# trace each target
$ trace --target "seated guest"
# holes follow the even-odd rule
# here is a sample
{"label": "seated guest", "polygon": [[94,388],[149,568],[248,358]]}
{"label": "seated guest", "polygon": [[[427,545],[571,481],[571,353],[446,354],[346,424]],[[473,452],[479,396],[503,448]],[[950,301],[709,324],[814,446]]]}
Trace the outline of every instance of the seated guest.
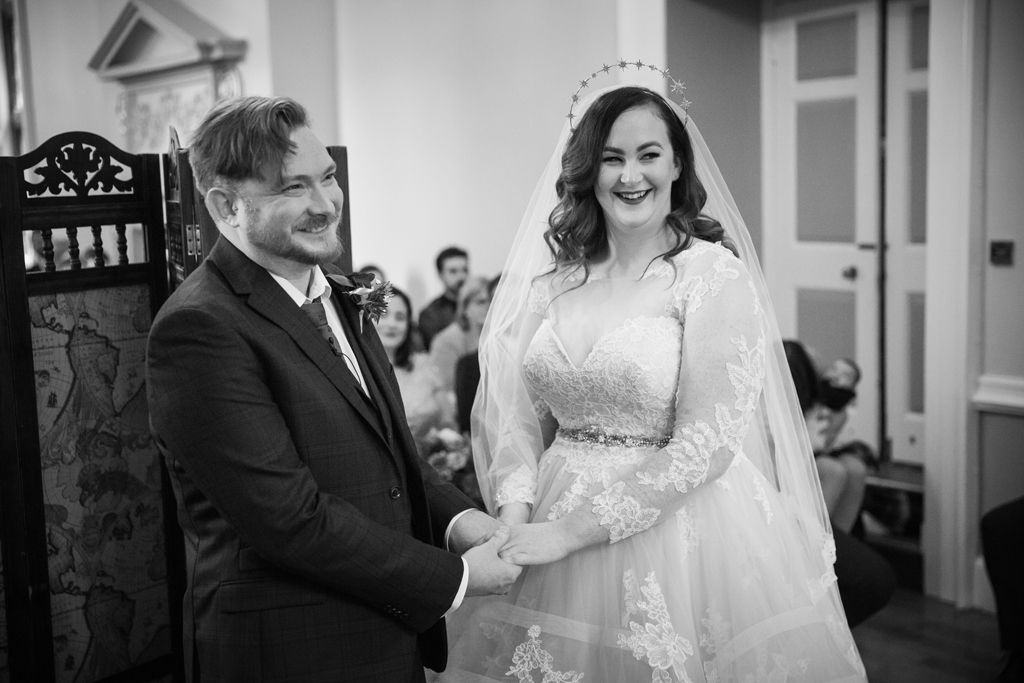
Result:
{"label": "seated guest", "polygon": [[432,343],[430,353],[441,375],[442,380],[449,391],[454,392],[455,376],[455,367],[458,359],[467,354],[476,352],[482,327],[490,304],[490,292],[488,279],[480,277],[471,277],[464,283],[460,292],[456,316],[452,323],[436,335]]}
{"label": "seated guest", "polygon": [[819,382],[819,401],[828,409],[824,448],[815,451],[817,465],[820,471],[824,468],[831,468],[833,481],[841,482],[826,494],[833,525],[856,534],[860,528],[858,524],[865,497],[866,484],[869,468],[877,468],[877,457],[873,449],[863,441],[854,438],[846,431],[856,394],[856,388],[861,378],[860,368],[853,359],[842,358],[834,361],[821,375]]}
{"label": "seated guest", "polygon": [[435,262],[437,273],[444,287],[444,292],[428,304],[420,314],[418,331],[426,350],[430,350],[434,336],[449,325],[455,317],[460,289],[468,276],[468,253],[457,247],[449,247],[439,252]]}
{"label": "seated guest", "polygon": [[[459,429],[464,433],[469,433],[471,428],[471,413],[480,378],[480,370],[478,353],[474,351],[459,358],[456,364],[454,382]],[[491,299],[500,280],[500,275],[495,277],[489,282],[488,291]]]}
{"label": "seated guest", "polygon": [[422,456],[426,457],[425,445],[431,430],[456,427],[453,401],[449,390],[444,384],[436,367],[427,354],[415,352],[413,341],[412,308],[408,296],[397,288],[392,288],[393,296],[386,312],[376,323],[378,334],[395,372],[399,385],[409,427]]}
{"label": "seated guest", "polygon": [[[896,578],[892,568],[887,561],[870,547],[852,536],[833,522],[833,534],[836,546],[836,561],[834,565],[839,591],[850,627],[860,623],[886,605],[896,588]],[[812,449],[816,452],[824,448],[829,426],[828,409],[821,404],[819,377],[809,354],[800,342],[785,339],[783,343],[793,379],[799,404],[804,414]],[[824,471],[818,464],[819,476]],[[816,457],[816,464],[822,459]]]}
{"label": "seated guest", "polygon": [[834,401],[839,394],[835,391],[823,394],[822,387],[831,385],[823,382],[814,363],[805,347],[799,342],[785,339],[784,346],[806,421],[823,494],[833,527],[849,533],[857,521],[863,504],[867,472],[864,459],[854,452],[838,452],[836,457],[829,456],[829,440],[837,431],[834,410],[824,403],[825,399],[832,401],[835,409],[844,411],[849,401],[850,394],[842,405]]}
{"label": "seated guest", "polygon": [[446,480],[450,481],[477,503],[482,502],[473,466],[468,439],[459,431],[455,419],[455,408],[452,393],[443,383],[435,365],[427,354],[415,351],[411,305],[408,296],[401,290],[393,288],[393,295],[387,311],[376,323],[377,331],[397,378],[408,425],[420,455]]}

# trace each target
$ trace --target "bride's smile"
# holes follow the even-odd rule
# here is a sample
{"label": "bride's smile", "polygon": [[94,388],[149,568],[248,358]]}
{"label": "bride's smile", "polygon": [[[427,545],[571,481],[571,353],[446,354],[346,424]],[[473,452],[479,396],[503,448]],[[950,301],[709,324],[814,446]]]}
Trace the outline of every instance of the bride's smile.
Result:
{"label": "bride's smile", "polygon": [[671,208],[671,186],[680,175],[680,164],[673,152],[665,122],[650,107],[640,106],[625,111],[616,120],[612,126],[602,153],[598,177],[594,190],[611,231],[632,231],[647,228],[654,232],[661,228]]}

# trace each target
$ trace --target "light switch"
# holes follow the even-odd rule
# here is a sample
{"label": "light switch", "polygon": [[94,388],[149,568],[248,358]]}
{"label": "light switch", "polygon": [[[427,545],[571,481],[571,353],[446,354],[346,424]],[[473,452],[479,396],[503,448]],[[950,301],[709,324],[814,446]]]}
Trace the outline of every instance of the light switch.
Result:
{"label": "light switch", "polygon": [[990,264],[998,266],[1012,266],[1013,262],[1014,242],[1011,240],[990,240]]}

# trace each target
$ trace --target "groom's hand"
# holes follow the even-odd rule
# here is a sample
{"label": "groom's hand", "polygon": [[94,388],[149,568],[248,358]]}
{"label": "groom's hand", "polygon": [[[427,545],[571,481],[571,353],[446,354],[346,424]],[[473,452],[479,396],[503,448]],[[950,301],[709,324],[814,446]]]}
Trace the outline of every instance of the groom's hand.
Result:
{"label": "groom's hand", "polygon": [[468,550],[488,540],[502,525],[499,521],[479,510],[473,510],[461,516],[452,528],[448,540],[448,546],[454,553],[463,554]]}
{"label": "groom's hand", "polygon": [[498,557],[498,550],[505,544],[509,537],[509,527],[501,526],[485,542],[470,549],[462,555],[469,567],[469,576],[466,596],[472,596],[507,593],[521,572],[521,567],[504,561]]}

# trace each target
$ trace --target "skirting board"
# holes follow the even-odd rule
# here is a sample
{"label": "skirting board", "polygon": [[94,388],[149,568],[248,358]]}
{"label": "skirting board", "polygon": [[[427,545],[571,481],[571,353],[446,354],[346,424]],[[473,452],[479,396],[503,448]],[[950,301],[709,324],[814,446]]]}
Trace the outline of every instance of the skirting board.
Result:
{"label": "skirting board", "polygon": [[1024,378],[1007,375],[986,374],[979,377],[977,389],[972,398],[972,402],[975,408],[982,411],[1014,415],[1024,415]]}

